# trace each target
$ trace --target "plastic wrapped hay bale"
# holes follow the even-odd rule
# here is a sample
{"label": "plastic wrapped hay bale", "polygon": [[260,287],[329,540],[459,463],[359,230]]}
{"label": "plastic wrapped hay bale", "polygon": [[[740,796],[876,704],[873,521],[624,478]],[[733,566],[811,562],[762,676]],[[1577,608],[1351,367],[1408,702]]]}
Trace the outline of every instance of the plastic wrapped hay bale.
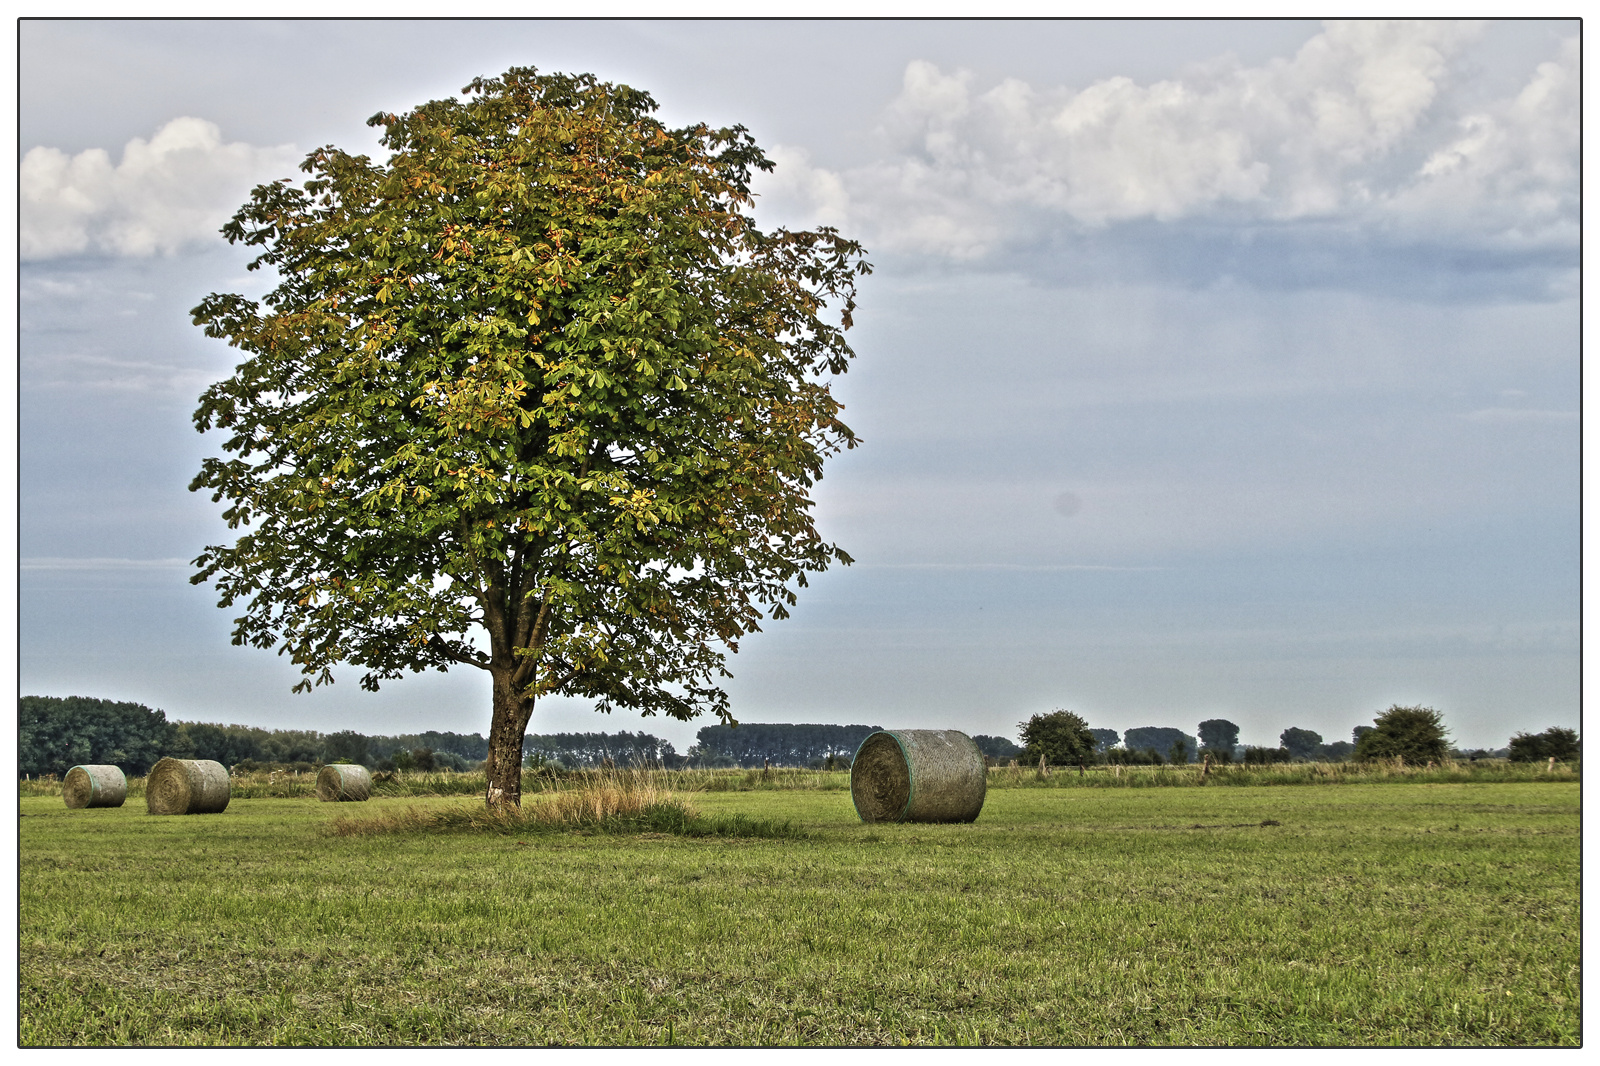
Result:
{"label": "plastic wrapped hay bale", "polygon": [[231,785],[227,769],[217,762],[210,760],[185,760],[163,757],[151,770],[146,780],[146,798],[149,813],[162,815],[181,814],[216,813],[223,811],[228,806]]}
{"label": "plastic wrapped hay bale", "polygon": [[331,764],[323,766],[316,780],[316,795],[321,802],[357,801],[367,801],[371,796],[372,780],[367,768],[354,764]]}
{"label": "plastic wrapped hay bale", "polygon": [[980,815],[986,793],[987,776],[981,751],[970,737],[957,730],[902,730],[873,732],[858,748],[851,769],[852,800],[862,821],[972,822]]}
{"label": "plastic wrapped hay bale", "polygon": [[126,798],[127,788],[125,776],[120,768],[114,765],[81,765],[70,768],[63,781],[63,796],[66,807],[73,809],[122,806]]}

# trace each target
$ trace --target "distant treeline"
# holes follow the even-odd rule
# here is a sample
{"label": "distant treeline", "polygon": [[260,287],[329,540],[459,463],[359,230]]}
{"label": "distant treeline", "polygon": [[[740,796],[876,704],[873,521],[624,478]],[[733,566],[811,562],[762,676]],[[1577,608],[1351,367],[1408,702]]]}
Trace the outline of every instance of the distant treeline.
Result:
{"label": "distant treeline", "polygon": [[[214,760],[230,767],[285,765],[306,769],[342,759],[379,770],[471,769],[487,758],[487,741],[483,735],[433,731],[393,735],[365,735],[349,729],[330,733],[196,722],[169,722],[163,712],[137,703],[82,697],[23,696],[19,702],[19,774],[59,774],[78,764],[110,763],[138,776],[164,756]],[[680,755],[670,742],[644,732],[531,734],[523,745],[527,765],[576,769],[608,765],[683,767],[846,766],[863,739],[881,727],[861,725],[746,723],[733,727],[721,724],[702,727],[688,751]],[[1347,760],[1369,726],[1356,726],[1351,741],[1324,742],[1318,733],[1297,727],[1283,730],[1278,747],[1238,745],[1239,726],[1224,719],[1201,721],[1197,737],[1171,727],[1138,727],[1124,732],[1095,728],[1096,761],[1114,763],[1192,762],[1207,752],[1216,760],[1256,763]],[[1517,733],[1503,749],[1452,751],[1457,758],[1508,757],[1519,762],[1577,758],[1580,748],[1576,731],[1554,727],[1539,734]],[[972,737],[984,755],[999,764],[1023,756],[1023,749],[1008,738],[979,734]]]}
{"label": "distant treeline", "polygon": [[984,735],[979,734],[972,738],[984,755],[995,761],[1002,761],[1020,757],[1023,748],[1008,738]]}
{"label": "distant treeline", "polygon": [[[1172,727],[1135,727],[1120,734],[1112,729],[1090,728],[1095,740],[1095,761],[1108,764],[1141,765],[1196,762],[1208,754],[1214,761],[1265,764],[1297,762],[1343,762],[1354,758],[1362,736],[1374,730],[1369,724],[1354,727],[1351,740],[1325,742],[1319,732],[1294,726],[1281,731],[1277,747],[1246,745],[1238,743],[1240,726],[1222,718],[1199,722],[1198,737]],[[1569,759],[1578,757],[1580,749],[1576,731],[1553,727],[1537,735],[1517,733],[1506,748],[1494,749],[1450,749],[1450,754],[1457,759],[1508,758],[1514,761],[1533,761],[1545,758]]]}
{"label": "distant treeline", "polygon": [[[112,762],[131,774],[143,774],[162,756],[214,760],[233,768],[284,765],[306,769],[339,759],[379,770],[472,769],[488,755],[484,735],[434,731],[393,735],[365,735],[349,729],[330,733],[209,723],[169,722],[163,712],[140,704],[88,698],[27,696],[21,699],[21,774],[61,774],[75,764]],[[847,765],[862,741],[880,727],[863,725],[745,723],[735,727],[720,724],[701,728],[687,753],[678,753],[671,742],[644,732],[593,732],[529,735],[523,744],[526,765],[575,769],[605,766],[724,767]],[[1021,750],[1008,739],[979,736],[978,741],[995,759],[1013,757]]]}
{"label": "distant treeline", "polygon": [[686,758],[677,754],[673,745],[669,742],[644,732],[636,733],[620,731],[614,734],[602,732],[567,733],[526,736],[524,743],[525,763],[532,766],[557,765],[572,769],[600,767],[600,765],[681,768],[689,763]]}
{"label": "distant treeline", "polygon": [[769,763],[780,766],[807,766],[817,762],[848,760],[870,733],[881,730],[879,726],[859,725],[746,723],[733,727],[719,724],[700,728],[688,755],[691,765],[714,767],[721,766],[758,767]]}
{"label": "distant treeline", "polygon": [[75,765],[98,763],[118,765],[131,774],[144,774],[161,756],[214,760],[230,767],[277,764],[307,767],[342,759],[376,768],[393,768],[398,762],[414,762],[413,753],[429,752],[428,768],[467,768],[485,759],[488,747],[482,735],[432,732],[391,736],[368,736],[348,730],[325,734],[313,730],[269,729],[243,725],[168,721],[164,712],[137,703],[82,697],[23,696],[19,702],[19,772],[25,774],[61,774]]}
{"label": "distant treeline", "polygon": [[[19,774],[62,774],[76,764],[110,763],[134,775],[144,774],[162,756],[209,760],[244,769],[275,765],[308,769],[332,761],[359,763],[376,770],[462,770],[479,766],[488,754],[484,735],[433,731],[393,735],[366,735],[349,729],[324,734],[314,730],[266,729],[247,725],[168,721],[164,712],[137,703],[82,697],[24,696],[19,702]],[[548,765],[574,769],[604,766],[760,766],[766,761],[785,766],[819,765],[831,757],[841,766],[876,726],[782,725],[747,723],[735,728],[722,725],[703,727],[688,754],[678,754],[671,742],[644,732],[595,732],[530,735],[524,741],[525,760],[532,767]]]}
{"label": "distant treeline", "polygon": [[139,704],[81,697],[57,698],[24,695],[19,702],[19,774],[62,774],[76,764],[114,764],[133,774],[144,774],[155,761],[172,751],[175,730],[162,713]]}

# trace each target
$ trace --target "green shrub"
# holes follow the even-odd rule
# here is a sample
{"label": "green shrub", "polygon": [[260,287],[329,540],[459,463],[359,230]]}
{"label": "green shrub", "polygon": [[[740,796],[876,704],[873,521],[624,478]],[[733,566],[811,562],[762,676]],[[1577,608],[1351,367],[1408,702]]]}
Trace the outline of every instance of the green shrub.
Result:
{"label": "green shrub", "polygon": [[1096,739],[1083,718],[1072,712],[1059,709],[1046,714],[1037,714],[1019,725],[1020,736],[1025,746],[1021,757],[1024,762],[1035,765],[1042,756],[1049,764],[1060,766],[1074,765],[1081,766],[1094,761],[1097,746]]}
{"label": "green shrub", "polygon": [[1510,760],[1516,762],[1546,761],[1551,758],[1561,761],[1570,761],[1578,757],[1581,749],[1578,735],[1575,730],[1557,727],[1552,727],[1538,734],[1516,733],[1510,740],[1508,754]]}
{"label": "green shrub", "polygon": [[1420,706],[1406,707],[1395,705],[1377,717],[1371,730],[1361,734],[1354,751],[1354,757],[1361,762],[1383,759],[1399,759],[1412,764],[1439,763],[1444,761],[1449,751],[1441,714],[1434,709]]}

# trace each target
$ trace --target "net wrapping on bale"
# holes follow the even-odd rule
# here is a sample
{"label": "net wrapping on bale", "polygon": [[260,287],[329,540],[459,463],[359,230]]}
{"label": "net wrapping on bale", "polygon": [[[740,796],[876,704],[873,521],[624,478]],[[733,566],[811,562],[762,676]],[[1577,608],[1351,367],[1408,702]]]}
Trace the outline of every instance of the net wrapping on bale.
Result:
{"label": "net wrapping on bale", "polygon": [[185,760],[163,757],[151,770],[146,780],[146,798],[149,813],[162,815],[212,813],[219,813],[228,806],[231,786],[227,768],[212,760]]}
{"label": "net wrapping on bale", "polygon": [[973,822],[981,811],[986,794],[987,774],[981,751],[970,737],[957,730],[901,730],[873,732],[858,748],[851,770],[851,797],[862,821]]}
{"label": "net wrapping on bale", "polygon": [[316,780],[316,795],[321,802],[365,801],[370,798],[372,786],[371,776],[365,767],[353,764],[331,764],[323,766]]}
{"label": "net wrapping on bale", "polygon": [[127,790],[126,777],[117,765],[80,765],[70,768],[63,781],[63,796],[66,807],[73,809],[107,807],[121,807],[125,801]]}

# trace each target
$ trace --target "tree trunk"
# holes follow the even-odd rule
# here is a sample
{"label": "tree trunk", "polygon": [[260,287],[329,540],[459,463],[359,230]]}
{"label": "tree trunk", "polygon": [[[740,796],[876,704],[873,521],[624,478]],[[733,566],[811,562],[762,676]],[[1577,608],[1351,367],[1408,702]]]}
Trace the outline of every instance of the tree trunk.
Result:
{"label": "tree trunk", "polygon": [[512,670],[491,667],[493,709],[485,768],[487,777],[486,803],[489,807],[504,806],[520,806],[523,747],[526,728],[534,706],[534,700],[520,697],[512,683]]}

